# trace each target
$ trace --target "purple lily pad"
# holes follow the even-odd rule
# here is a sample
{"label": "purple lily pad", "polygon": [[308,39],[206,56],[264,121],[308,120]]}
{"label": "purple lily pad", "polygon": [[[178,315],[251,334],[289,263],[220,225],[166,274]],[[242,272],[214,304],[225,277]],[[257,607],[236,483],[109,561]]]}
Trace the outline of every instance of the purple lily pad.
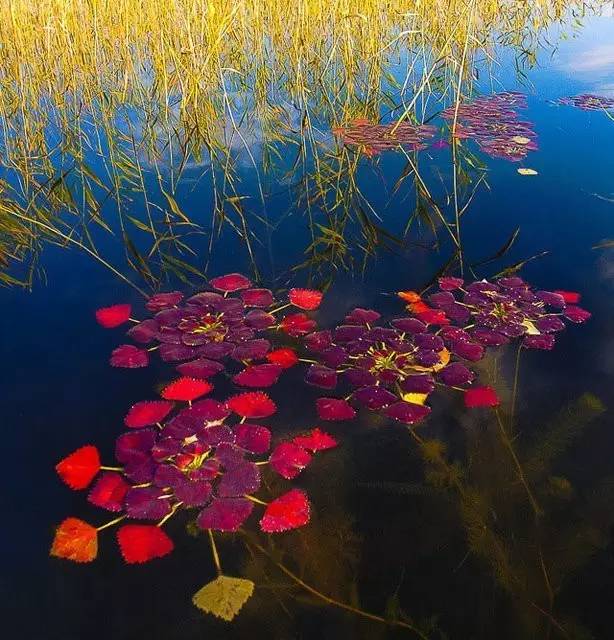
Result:
{"label": "purple lily pad", "polygon": [[210,505],[202,510],[197,519],[197,523],[199,527],[205,530],[209,529],[221,531],[237,531],[242,524],[247,520],[253,509],[253,503],[245,498],[219,498],[213,500]]}

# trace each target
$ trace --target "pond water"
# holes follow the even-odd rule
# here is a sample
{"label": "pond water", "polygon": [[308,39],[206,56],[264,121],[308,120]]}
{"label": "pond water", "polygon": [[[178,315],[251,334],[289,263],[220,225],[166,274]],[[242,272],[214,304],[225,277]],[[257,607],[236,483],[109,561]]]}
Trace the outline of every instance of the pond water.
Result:
{"label": "pond water", "polygon": [[[611,296],[614,292],[614,109],[586,110],[558,99],[585,94],[614,98],[614,18],[606,11],[575,24],[572,18],[541,33],[536,64],[528,64],[517,46],[501,47],[472,61],[472,87],[460,104],[509,91],[526,94],[526,106],[513,106],[518,120],[529,123],[539,149],[530,150],[520,131],[520,161],[490,155],[471,138],[452,141],[442,110],[455,102],[420,99],[420,119],[435,127],[420,149],[376,149],[351,143],[351,128],[368,137],[375,118],[369,107],[343,122],[329,120],[325,109],[314,109],[309,126],[290,100],[268,105],[282,114],[273,133],[261,124],[237,122],[228,137],[227,158],[182,154],[187,135],[158,145],[158,162],[143,147],[132,158],[121,204],[95,183],[87,196],[73,174],[54,173],[66,158],[53,158],[49,182],[67,207],[57,218],[41,219],[30,228],[40,234],[18,261],[9,259],[3,273],[32,285],[0,288],[3,376],[4,516],[0,593],[7,637],[41,639],[343,638],[610,638],[614,580],[614,440],[610,405],[614,370]],[[539,289],[579,292],[592,317],[584,324],[567,323],[552,350],[523,349],[517,361],[516,343],[491,349],[475,368],[500,397],[503,429],[490,409],[467,409],[455,391],[438,391],[429,417],[412,428],[365,409],[348,422],[323,422],[315,411],[316,398],[339,394],[304,384],[305,366],[289,368],[267,392],[279,407],[275,415],[265,419],[277,442],[319,425],[338,440],[339,447],[317,453],[309,466],[291,482],[263,472],[265,500],[297,486],[307,491],[311,505],[311,522],[295,531],[266,536],[253,515],[238,533],[215,534],[224,574],[253,580],[256,591],[231,623],[205,614],[192,605],[192,595],[216,576],[207,535],[195,532],[190,514],[180,512],[164,526],[176,546],[172,554],[145,564],[125,565],[118,551],[114,531],[101,531],[97,561],[81,565],[48,556],[56,525],[70,515],[100,526],[107,516],[59,480],[53,466],[77,447],[96,444],[106,465],[113,465],[114,449],[127,409],[137,401],[154,397],[177,373],[152,353],[150,367],[132,369],[109,367],[109,353],[125,341],[123,326],[109,331],[95,324],[95,309],[128,302],[137,318],[147,317],[143,294],[179,290],[190,296],[206,287],[208,278],[238,271],[284,300],[290,286],[324,290],[322,305],[310,315],[323,330],[339,324],[354,307],[376,309],[387,319],[405,314],[397,291],[424,291],[443,275],[477,279],[516,274]],[[132,105],[114,123],[121,143],[83,151],[93,176],[103,173],[114,154],[149,135]],[[403,52],[387,71],[390,91],[403,81],[409,59]],[[380,122],[393,127],[405,110],[392,100],[378,106]],[[330,603],[301,586],[296,578],[336,601],[386,619],[374,621]],[[105,201],[95,216],[79,218],[74,212],[89,196]],[[222,400],[238,388],[222,373],[211,396]],[[5,161],[2,181],[23,185],[23,170]],[[25,212],[28,203],[3,193],[3,211]],[[272,331],[272,344],[301,348],[301,340]],[[485,123],[483,102],[474,116],[478,127]],[[47,141],[64,136],[49,124]],[[460,107],[457,127],[468,126]]]}

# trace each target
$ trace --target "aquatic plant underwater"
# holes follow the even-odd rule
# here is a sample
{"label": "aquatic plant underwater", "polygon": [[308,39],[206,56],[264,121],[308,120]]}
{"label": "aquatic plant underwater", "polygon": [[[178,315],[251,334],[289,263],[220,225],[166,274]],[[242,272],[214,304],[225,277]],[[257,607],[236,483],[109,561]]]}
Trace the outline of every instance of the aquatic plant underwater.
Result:
{"label": "aquatic plant underwater", "polygon": [[[313,289],[290,289],[287,303],[279,306],[270,290],[252,287],[250,279],[235,273],[211,279],[210,288],[185,299],[181,292],[161,293],[149,297],[144,306],[154,317],[140,321],[133,319],[131,305],[119,304],[96,311],[96,322],[110,330],[134,322],[127,334],[141,345],[158,343],[147,349],[123,344],[111,354],[112,367],[138,368],[148,365],[149,352],[159,350],[162,361],[174,363],[182,376],[162,387],[160,398],[136,402],[124,417],[125,432],[116,438],[115,457],[120,467],[102,465],[98,449],[91,444],[78,448],[55,466],[60,478],[73,490],[89,489],[88,502],[119,516],[97,527],[75,517],[66,518],[57,528],[50,555],[80,563],[91,562],[98,556],[98,533],[117,525],[116,535],[122,557],[129,565],[167,556],[175,545],[161,527],[178,513],[198,511],[194,524],[208,535],[218,577],[194,595],[194,605],[225,620],[232,620],[253,592],[253,581],[223,575],[214,535],[246,527],[255,507],[264,507],[258,524],[263,533],[275,534],[308,525],[311,506],[304,490],[293,488],[267,502],[257,495],[263,486],[261,474],[266,468],[290,482],[300,475],[318,452],[336,448],[339,441],[318,427],[272,446],[273,430],[259,422],[277,412],[274,400],[261,390],[241,392],[222,399],[204,398],[216,390],[210,379],[226,371],[231,362],[245,367],[231,377],[235,386],[259,389],[273,387],[285,369],[306,364],[305,383],[329,391],[337,387],[340,379],[353,390],[345,398],[319,397],[315,404],[321,421],[346,421],[357,416],[353,403],[407,425],[415,438],[414,426],[428,416],[431,407],[426,402],[439,386],[463,393],[466,408],[497,407],[500,401],[494,388],[479,383],[479,376],[466,365],[482,360],[486,351],[519,339],[522,349],[553,349],[556,333],[566,328],[564,320],[582,324],[591,314],[577,305],[581,296],[576,292],[535,290],[517,276],[466,283],[462,278],[443,276],[438,281],[439,290],[427,296],[411,291],[398,292],[409,313],[380,327],[380,312],[369,309],[354,308],[336,328],[317,330],[316,321],[303,312],[316,312],[324,295]],[[315,359],[303,357],[293,347],[255,336],[283,332]],[[303,310],[277,318],[275,314],[291,307]]]}

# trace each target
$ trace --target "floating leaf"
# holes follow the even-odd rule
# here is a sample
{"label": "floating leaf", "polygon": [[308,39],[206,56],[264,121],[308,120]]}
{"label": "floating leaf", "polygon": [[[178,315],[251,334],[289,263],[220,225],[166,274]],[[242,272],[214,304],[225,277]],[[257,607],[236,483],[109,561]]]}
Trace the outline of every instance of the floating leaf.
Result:
{"label": "floating leaf", "polygon": [[205,530],[210,529],[222,531],[237,531],[249,516],[253,509],[253,502],[244,498],[219,498],[212,501],[210,505],[201,511],[197,519],[197,524],[200,528]]}
{"label": "floating leaf", "polygon": [[214,388],[211,384],[205,380],[187,377],[181,377],[168,385],[162,390],[161,395],[165,400],[191,401],[210,392]]}
{"label": "floating leaf", "polygon": [[232,465],[226,470],[217,486],[217,493],[219,497],[238,497],[255,493],[260,487],[261,481],[259,467],[252,462],[246,461],[239,464]]}
{"label": "floating leaf", "polygon": [[552,292],[562,297],[566,304],[576,304],[580,301],[581,297],[580,293],[568,291],[561,290],[557,290]]}
{"label": "floating leaf", "polygon": [[91,482],[100,469],[100,458],[99,453],[96,447],[92,445],[87,445],[78,449],[62,460],[56,465],[55,469],[62,480],[70,487],[76,490],[86,488]]}
{"label": "floating leaf", "polygon": [[295,288],[289,290],[289,301],[295,306],[304,310],[313,310],[319,307],[319,306],[324,295],[320,291],[308,289],[301,289]]}
{"label": "floating leaf", "polygon": [[233,426],[233,431],[235,435],[235,441],[236,445],[252,453],[259,454],[265,453],[270,448],[271,432],[266,426],[244,423]]}
{"label": "floating leaf", "polygon": [[281,348],[270,352],[266,355],[266,359],[273,364],[275,364],[285,369],[294,366],[299,360],[294,350],[290,348]]}
{"label": "floating leaf", "polygon": [[403,400],[408,403],[419,405],[425,405],[427,398],[428,400],[429,393],[407,392],[402,395]]}
{"label": "floating leaf", "polygon": [[124,424],[130,428],[140,428],[161,422],[168,414],[174,406],[172,402],[163,401],[145,401],[139,402],[133,405],[124,419]]}
{"label": "floating leaf", "polygon": [[289,335],[293,337],[304,335],[312,331],[316,326],[316,322],[311,319],[303,313],[299,313],[295,314],[290,314],[284,317],[280,324],[280,328],[286,332]]}
{"label": "floating leaf", "polygon": [[272,293],[269,289],[250,289],[241,291],[240,296],[246,306],[265,308],[271,306],[274,301]]}
{"label": "floating leaf", "polygon": [[211,377],[224,370],[224,365],[214,360],[210,360],[205,358],[201,358],[190,362],[183,363],[177,366],[177,371],[183,376],[204,379]]}
{"label": "floating leaf", "polygon": [[334,389],[337,384],[337,372],[333,369],[317,364],[313,364],[308,369],[305,376],[305,382],[310,385],[325,389]]}
{"label": "floating leaf", "polygon": [[133,345],[124,344],[126,345],[121,345],[112,351],[110,362],[111,366],[121,368],[137,368],[146,367],[149,362],[148,352]]}
{"label": "floating leaf", "polygon": [[517,172],[521,175],[527,176],[531,176],[538,175],[538,173],[536,170],[529,168],[524,168],[522,167],[517,169]]}
{"label": "floating leaf", "polygon": [[385,407],[395,402],[397,398],[395,395],[386,389],[380,386],[371,386],[358,389],[354,394],[354,397],[363,405],[372,410],[377,410]]}
{"label": "floating leaf", "polygon": [[125,497],[125,507],[126,513],[130,518],[149,520],[159,520],[168,514],[171,511],[170,500],[165,499],[165,494],[163,490],[157,487],[138,487],[129,489]]}
{"label": "floating leaf", "polygon": [[463,285],[464,281],[462,278],[460,278],[445,276],[447,277],[440,277],[438,280],[439,287],[444,291],[450,291],[455,290],[459,288]]}
{"label": "floating leaf", "polygon": [[98,549],[97,533],[97,529],[91,525],[77,518],[69,517],[60,524],[56,530],[54,540],[50,551],[50,555],[80,563],[91,562],[96,558]]}
{"label": "floating leaf", "polygon": [[122,510],[125,496],[131,486],[123,479],[121,474],[113,472],[107,472],[102,474],[93,486],[88,495],[88,500],[90,503],[113,512],[118,512]]}
{"label": "floating leaf", "polygon": [[278,445],[274,449],[269,460],[270,465],[278,474],[287,479],[293,479],[310,463],[312,456],[304,448],[293,442],[283,442]]}
{"label": "floating leaf", "polygon": [[525,136],[516,135],[511,138],[511,139],[514,143],[522,145],[526,145],[530,143],[531,139]]}
{"label": "floating leaf", "polygon": [[563,313],[564,316],[569,320],[575,323],[583,323],[591,317],[591,313],[580,307],[576,306],[567,306]]}
{"label": "floating leaf", "polygon": [[250,280],[241,274],[235,273],[225,275],[214,278],[210,281],[211,287],[219,291],[222,291],[227,293],[249,288],[251,284]]}
{"label": "floating leaf", "polygon": [[356,416],[356,412],[348,402],[342,399],[330,398],[323,397],[316,400],[316,407],[318,415],[322,420],[337,421],[352,419]]}
{"label": "floating leaf", "polygon": [[319,451],[329,449],[338,446],[337,440],[327,433],[322,431],[317,427],[306,434],[294,437],[292,441],[293,443],[311,451]]}
{"label": "floating leaf", "polygon": [[414,424],[423,420],[430,412],[430,408],[426,405],[416,404],[409,402],[398,402],[385,408],[384,413],[389,417],[404,423],[407,424]]}
{"label": "floating leaf", "polygon": [[421,296],[417,292],[413,291],[401,291],[396,294],[401,298],[401,299],[410,304],[413,304],[421,301]]}
{"label": "floating leaf", "polygon": [[499,405],[500,401],[496,392],[491,386],[479,386],[468,389],[464,394],[465,405],[470,408],[481,407],[494,407]]}
{"label": "floating leaf", "polygon": [[257,388],[262,387],[269,387],[276,383],[282,371],[282,367],[275,364],[261,364],[250,366],[237,374],[233,378],[233,382],[238,385]]}
{"label": "floating leaf", "polygon": [[227,401],[227,405],[232,411],[245,418],[264,418],[274,414],[278,408],[268,395],[262,392],[249,392],[230,397]]}
{"label": "floating leaf", "polygon": [[161,528],[154,525],[141,525],[132,524],[121,526],[117,533],[117,538],[120,548],[121,553],[126,563],[130,564],[139,563],[143,563],[153,559],[162,557],[168,554],[173,550],[174,546],[173,542]]}
{"label": "floating leaf", "polygon": [[254,584],[251,580],[220,575],[214,580],[203,587],[194,595],[192,600],[194,605],[206,613],[209,613],[226,621],[231,621],[239,612],[245,603],[251,596],[254,590]]}
{"label": "floating leaf", "polygon": [[95,313],[96,320],[103,328],[114,328],[123,324],[129,320],[131,313],[131,304],[119,304],[112,306],[98,309]]}
{"label": "floating leaf", "polygon": [[292,489],[276,499],[268,505],[260,522],[261,529],[267,533],[275,533],[293,529],[303,526],[309,522],[310,516],[310,505],[306,494],[302,491],[298,489]]}
{"label": "floating leaf", "polygon": [[149,311],[156,312],[173,307],[179,303],[183,298],[183,293],[176,291],[172,292],[156,294],[150,297],[146,303],[146,306]]}

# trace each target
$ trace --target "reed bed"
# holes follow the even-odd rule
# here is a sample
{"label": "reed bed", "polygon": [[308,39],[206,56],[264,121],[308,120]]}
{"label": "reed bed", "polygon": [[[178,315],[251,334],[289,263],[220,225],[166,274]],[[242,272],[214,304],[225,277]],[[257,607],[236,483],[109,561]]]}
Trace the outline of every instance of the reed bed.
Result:
{"label": "reed bed", "polygon": [[[355,182],[356,159],[321,142],[326,131],[359,116],[378,120],[383,111],[398,118],[421,121],[435,104],[457,101],[471,91],[475,58],[495,63],[497,41],[514,46],[529,63],[546,27],[589,10],[582,0],[299,0],[289,3],[269,0],[12,0],[0,2],[0,229],[0,259],[5,261],[36,248],[41,233],[53,241],[82,245],[97,253],[89,225],[118,234],[126,245],[126,261],[153,285],[157,282],[153,264],[166,265],[179,276],[189,270],[189,264],[175,256],[191,253],[181,233],[196,233],[199,223],[177,203],[176,192],[187,167],[202,165],[213,194],[209,240],[226,224],[244,239],[250,255],[257,239],[242,203],[245,196],[236,160],[240,154],[258,173],[256,198],[265,210],[266,172],[280,160],[279,145],[289,145],[297,156],[291,167],[312,225],[328,232],[312,234],[312,249],[325,249],[320,259],[344,258],[343,229],[360,204],[364,245],[369,253],[378,241],[377,216],[364,201]],[[134,229],[151,234],[147,248],[130,239]]]}

